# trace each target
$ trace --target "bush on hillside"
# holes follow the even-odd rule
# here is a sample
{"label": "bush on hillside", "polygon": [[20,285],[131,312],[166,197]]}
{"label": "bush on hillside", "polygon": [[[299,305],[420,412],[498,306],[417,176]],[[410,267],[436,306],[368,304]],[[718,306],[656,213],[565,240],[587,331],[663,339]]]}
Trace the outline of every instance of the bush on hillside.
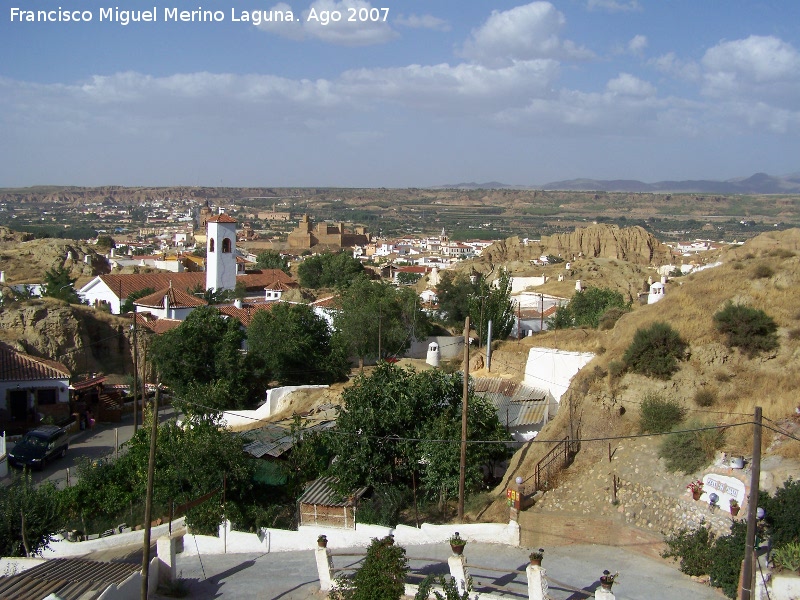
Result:
{"label": "bush on hillside", "polygon": [[609,330],[620,316],[629,310],[630,304],[625,302],[623,295],[615,290],[604,288],[596,288],[592,287],[574,294],[568,305],[559,308],[556,314],[548,323],[551,329],[574,327],[581,327],[598,328],[601,318],[614,309],[618,309],[607,316],[605,320],[606,324],[605,328]]}
{"label": "bush on hillside", "polygon": [[701,523],[700,527],[693,530],[682,528],[677,532],[666,537],[665,542],[668,548],[660,555],[664,558],[672,558],[680,561],[679,568],[681,572],[691,576],[701,576],[709,573],[712,564],[713,558],[715,536],[708,525]]}
{"label": "bush on hillside", "polygon": [[678,361],[685,359],[688,345],[671,326],[662,322],[655,322],[649,328],[637,330],[631,344],[626,350],[622,357],[627,369],[640,374],[668,380],[678,368]]}
{"label": "bush on hillside", "polygon": [[790,479],[784,482],[783,487],[776,490],[774,496],[768,499],[765,506],[766,521],[769,528],[770,537],[774,547],[779,547],[794,542],[800,542],[800,480]]}
{"label": "bush on hillside", "polygon": [[712,389],[703,387],[697,390],[693,399],[695,404],[700,407],[709,407],[715,404],[717,397],[717,392]]}
{"label": "bush on hillside", "polygon": [[759,264],[754,268],[753,273],[754,278],[769,278],[774,275],[774,271],[769,265],[763,264]]}
{"label": "bush on hillside", "polygon": [[626,309],[619,307],[613,307],[606,310],[600,317],[598,327],[601,330],[609,330],[613,328],[619,318],[623,316],[627,311]]}
{"label": "bush on hillside", "polygon": [[656,393],[648,392],[645,396],[642,402],[640,412],[640,429],[642,433],[658,433],[671,431],[677,425],[682,421],[685,415],[685,409],[680,406],[676,401],[666,399]]}
{"label": "bush on hillside", "polygon": [[709,571],[711,585],[721,588],[724,594],[730,598],[736,598],[742,561],[745,553],[746,530],[747,524],[745,520],[733,522],[731,529],[731,533],[725,536],[719,537],[714,544],[713,549],[712,562]]}
{"label": "bush on hillside", "polygon": [[777,325],[773,319],[763,311],[744,305],[728,302],[723,309],[716,313],[713,318],[716,329],[721,333],[727,336],[727,346],[732,347],[737,347],[752,357],[762,351],[769,351],[778,347],[777,330]]}
{"label": "bush on hillside", "polygon": [[674,472],[678,471],[688,474],[696,472],[709,464],[724,441],[724,431],[720,428],[698,430],[708,425],[695,421],[691,421],[684,430],[676,431],[664,437],[659,450],[659,456],[665,460],[667,469]]}

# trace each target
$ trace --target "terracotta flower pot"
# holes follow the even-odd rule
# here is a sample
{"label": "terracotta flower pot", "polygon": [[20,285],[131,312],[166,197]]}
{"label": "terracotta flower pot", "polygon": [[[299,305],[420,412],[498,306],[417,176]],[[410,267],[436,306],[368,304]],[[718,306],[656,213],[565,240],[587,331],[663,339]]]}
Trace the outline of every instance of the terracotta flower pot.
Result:
{"label": "terracotta flower pot", "polygon": [[465,544],[456,544],[450,543],[452,551],[455,555],[462,555],[464,550]]}
{"label": "terracotta flower pot", "polygon": [[609,590],[611,590],[613,584],[611,583],[605,583],[601,582],[601,585],[602,589]]}
{"label": "terracotta flower pot", "polygon": [[696,501],[700,500],[700,499],[702,495],[702,491],[700,490],[693,490],[692,493],[693,499]]}
{"label": "terracotta flower pot", "polygon": [[540,558],[531,558],[530,560],[530,564],[533,565],[537,566],[541,566],[542,562],[542,559]]}
{"label": "terracotta flower pot", "polygon": [[740,506],[736,505],[738,506],[731,506],[730,509],[730,514],[735,517],[736,516],[737,516],[740,510]]}

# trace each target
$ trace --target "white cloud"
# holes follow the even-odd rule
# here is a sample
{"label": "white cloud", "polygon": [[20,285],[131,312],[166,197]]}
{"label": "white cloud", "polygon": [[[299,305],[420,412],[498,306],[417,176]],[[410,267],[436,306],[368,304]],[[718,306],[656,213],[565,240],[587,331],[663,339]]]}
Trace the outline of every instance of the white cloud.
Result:
{"label": "white cloud", "polygon": [[[295,20],[300,19],[300,23],[274,22],[262,22],[257,28],[291,39],[298,40],[312,38],[336,45],[351,46],[366,46],[386,43],[398,37],[398,33],[391,28],[387,15],[384,22],[384,14],[380,8],[373,7],[368,0],[315,0],[301,15],[294,14]],[[290,6],[285,3],[278,3],[271,10],[289,10]],[[336,22],[330,20],[330,16],[336,12],[342,17]],[[375,15],[379,20],[371,21],[371,15]],[[359,20],[362,14],[366,16],[366,20]],[[355,21],[348,20],[352,16],[356,16]]]}
{"label": "white cloud", "polygon": [[651,84],[627,73],[621,73],[618,77],[609,81],[606,87],[607,91],[613,94],[620,95],[645,97],[656,95],[656,88]]}
{"label": "white cloud", "polygon": [[428,29],[445,32],[450,31],[451,27],[449,23],[445,20],[428,14],[421,15],[411,14],[406,16],[401,14],[393,20],[395,24],[411,28],[417,28]]}
{"label": "white cloud", "polygon": [[773,36],[751,36],[745,39],[723,42],[707,51],[701,61],[704,72],[704,93],[717,98],[731,95],[767,98],[789,98],[796,103],[800,98],[800,53],[791,45]]}
{"label": "white cloud", "polygon": [[697,81],[701,75],[701,71],[699,65],[692,61],[686,61],[679,59],[673,51],[650,60],[648,64],[654,67],[661,72],[672,77],[675,77],[689,81]]}
{"label": "white cloud", "polygon": [[601,10],[611,12],[622,12],[637,11],[641,9],[638,0],[629,0],[625,2],[617,0],[587,0],[587,8],[590,10]]}
{"label": "white cloud", "polygon": [[570,59],[587,59],[593,56],[591,52],[559,37],[559,33],[566,21],[564,15],[548,2],[535,2],[505,11],[495,10],[482,26],[472,31],[470,38],[465,42],[462,52],[463,56],[485,65],[492,66],[508,64],[514,61],[541,58]]}
{"label": "white cloud", "polygon": [[648,45],[648,40],[646,36],[642,35],[636,35],[629,41],[628,46],[628,51],[632,54],[636,56],[641,56],[644,52]]}

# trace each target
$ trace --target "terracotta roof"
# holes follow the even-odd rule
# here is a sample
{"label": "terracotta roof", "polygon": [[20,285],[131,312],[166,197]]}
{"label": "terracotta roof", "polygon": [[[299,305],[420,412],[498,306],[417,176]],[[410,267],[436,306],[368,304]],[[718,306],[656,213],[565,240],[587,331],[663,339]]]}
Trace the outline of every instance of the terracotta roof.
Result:
{"label": "terracotta roof", "polygon": [[397,272],[426,274],[430,272],[432,269],[431,267],[421,266],[402,266],[397,268]]}
{"label": "terracotta roof", "polygon": [[183,321],[176,319],[161,318],[163,319],[158,319],[149,323],[148,327],[157,334],[161,334],[176,328],[180,326]]}
{"label": "terracotta roof", "polygon": [[312,307],[329,308],[338,308],[337,302],[338,298],[332,295],[315,301],[310,304]]}
{"label": "terracotta roof", "polygon": [[234,223],[237,223],[236,219],[233,218],[229,215],[225,213],[222,213],[218,215],[207,219],[206,222]]}
{"label": "terracotta roof", "polygon": [[123,582],[134,572],[141,568],[140,564],[117,562],[104,562],[73,558],[63,558],[49,560],[23,572],[6,577],[0,577],[0,598],[19,600],[33,598],[57,597],[63,600],[77,600],[87,598],[96,598],[111,585]]}
{"label": "terracotta roof", "polygon": [[169,306],[175,308],[204,306],[208,303],[205,300],[192,295],[171,286],[134,301],[135,305],[154,308],[159,307],[164,308],[164,298],[168,297]]}
{"label": "terracotta roof", "polygon": [[286,291],[294,287],[297,287],[297,285],[288,285],[286,282],[276,281],[265,287],[265,290],[276,291]]}
{"label": "terracotta roof", "polygon": [[263,302],[259,303],[245,303],[241,309],[233,305],[224,305],[216,307],[221,314],[237,319],[243,326],[247,327],[251,324],[253,316],[258,312],[271,309],[278,302]]}
{"label": "terracotta roof", "polygon": [[24,381],[50,379],[62,380],[70,378],[70,371],[62,364],[55,361],[37,358],[17,351],[8,344],[0,343],[0,381]]}
{"label": "terracotta roof", "polygon": [[[126,298],[133,293],[149,287],[158,290],[164,289],[170,286],[182,291],[188,291],[199,286],[205,289],[206,279],[206,272],[185,272],[181,273],[163,272],[158,273],[136,274],[115,274],[101,275],[100,278],[117,297]],[[281,281],[290,285],[295,283],[291,277],[279,269],[266,269],[258,272],[237,276],[236,281],[244,283],[247,289],[261,291],[268,285],[276,281]]]}

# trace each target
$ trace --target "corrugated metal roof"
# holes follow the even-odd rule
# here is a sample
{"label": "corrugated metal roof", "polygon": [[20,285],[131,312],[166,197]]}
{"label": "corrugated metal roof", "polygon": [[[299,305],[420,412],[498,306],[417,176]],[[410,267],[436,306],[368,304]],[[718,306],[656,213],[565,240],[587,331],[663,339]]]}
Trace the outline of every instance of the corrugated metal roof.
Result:
{"label": "corrugated metal roof", "polygon": [[140,569],[140,565],[120,562],[104,562],[72,558],[70,559],[52,559],[16,575],[8,577],[0,577],[0,598],[7,600],[25,600],[42,599],[54,593],[62,600],[86,600],[97,598],[110,584],[122,582],[134,572]]}
{"label": "corrugated metal roof", "polygon": [[500,422],[506,424],[508,428],[524,425],[533,425],[541,422],[547,417],[549,400],[547,390],[526,385],[522,383],[498,378],[474,378],[473,383],[474,393],[489,400],[496,408]]}
{"label": "corrugated metal roof", "polygon": [[0,343],[0,381],[24,381],[53,379],[54,380],[68,380],[70,376],[69,370],[63,365],[54,361],[34,357],[17,351],[7,344]]}
{"label": "corrugated metal roof", "polygon": [[334,477],[324,477],[311,482],[298,500],[299,503],[339,507],[349,506],[353,506],[362,495],[367,492],[367,487],[359,488],[345,498],[341,498],[330,485],[339,481]]}
{"label": "corrugated metal roof", "polygon": [[[240,436],[254,440],[242,447],[244,451],[257,458],[267,456],[278,458],[293,447],[294,442],[292,437],[290,428],[275,424],[271,424],[261,428],[242,432]],[[304,431],[309,432],[316,432],[331,428],[335,425],[335,421],[322,421],[309,426]]]}

